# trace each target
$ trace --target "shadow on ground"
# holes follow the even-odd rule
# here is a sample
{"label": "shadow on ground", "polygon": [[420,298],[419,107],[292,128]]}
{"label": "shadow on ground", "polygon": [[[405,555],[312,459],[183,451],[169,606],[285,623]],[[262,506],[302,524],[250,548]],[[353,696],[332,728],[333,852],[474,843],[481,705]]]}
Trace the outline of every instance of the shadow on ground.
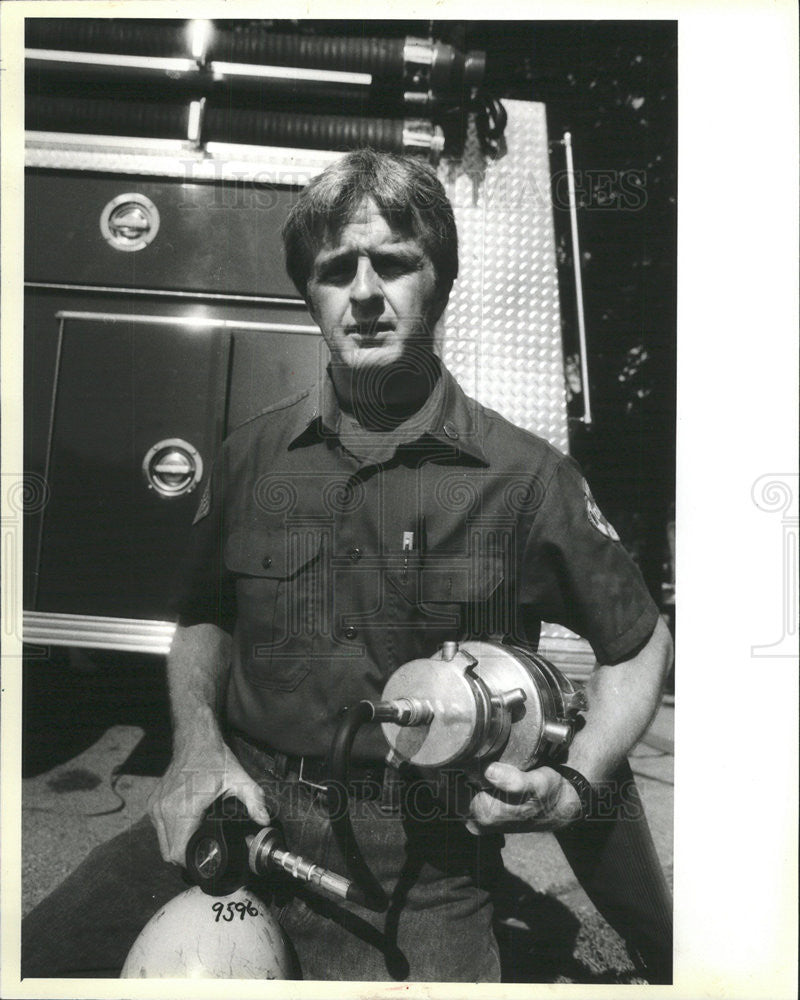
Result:
{"label": "shadow on ground", "polygon": [[136,725],[145,731],[145,737],[121,770],[129,774],[162,774],[168,762],[170,753],[170,725],[164,664],[162,658],[99,651],[88,654],[80,650],[53,649],[46,658],[26,657],[24,661],[22,731],[22,778],[31,778],[67,762],[94,744],[112,725]]}
{"label": "shadow on ground", "polygon": [[646,982],[635,971],[621,941],[598,914],[581,914],[580,917],[554,895],[535,891],[524,881],[506,870],[494,893],[495,917],[495,932],[500,949],[502,981],[506,983],[544,983],[621,984]]}

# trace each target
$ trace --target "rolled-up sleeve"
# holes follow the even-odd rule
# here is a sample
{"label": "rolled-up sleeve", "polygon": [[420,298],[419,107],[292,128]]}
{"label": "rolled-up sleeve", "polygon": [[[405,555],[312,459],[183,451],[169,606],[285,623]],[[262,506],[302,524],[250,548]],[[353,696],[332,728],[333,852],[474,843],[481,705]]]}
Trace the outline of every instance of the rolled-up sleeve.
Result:
{"label": "rolled-up sleeve", "polygon": [[233,630],[236,614],[235,585],[232,576],[226,569],[222,553],[223,517],[225,502],[223,477],[221,473],[222,462],[218,460],[214,465],[199,503],[189,534],[188,544],[172,583],[170,609],[180,625],[187,626],[205,623],[215,624],[230,634]]}
{"label": "rolled-up sleeve", "polygon": [[525,544],[521,569],[521,602],[543,620],[563,625],[588,639],[600,663],[615,663],[633,656],[649,638],[656,624],[658,612],[638,569],[597,506],[578,465],[571,458],[561,458],[551,475]]}

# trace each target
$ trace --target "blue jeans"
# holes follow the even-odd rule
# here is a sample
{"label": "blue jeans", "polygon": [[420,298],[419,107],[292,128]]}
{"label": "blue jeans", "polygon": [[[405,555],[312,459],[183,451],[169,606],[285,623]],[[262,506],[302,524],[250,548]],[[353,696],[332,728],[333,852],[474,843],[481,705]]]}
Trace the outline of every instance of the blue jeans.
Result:
{"label": "blue jeans", "polygon": [[[302,978],[313,980],[500,982],[499,950],[492,930],[492,908],[489,892],[502,870],[502,836],[472,837],[458,820],[410,814],[385,798],[374,801],[359,799],[353,803],[353,826],[364,857],[391,900],[387,914],[376,914],[354,904],[323,899],[293,881],[291,894],[276,893],[279,918],[296,952]],[[69,878],[23,920],[22,976],[116,977],[141,928],[162,905],[186,888],[179,871],[161,860],[154,828],[146,817],[125,833],[96,849]],[[289,849],[344,875],[345,865],[332,838],[325,805],[312,788],[272,776],[259,749],[237,742],[235,749],[246,770],[264,786],[269,809],[282,825]]]}

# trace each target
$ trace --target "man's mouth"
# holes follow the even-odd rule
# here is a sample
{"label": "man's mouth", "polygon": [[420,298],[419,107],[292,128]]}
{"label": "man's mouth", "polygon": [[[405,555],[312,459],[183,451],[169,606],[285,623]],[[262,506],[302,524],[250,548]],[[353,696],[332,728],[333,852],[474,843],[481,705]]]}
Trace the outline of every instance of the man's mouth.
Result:
{"label": "man's mouth", "polygon": [[382,335],[393,328],[391,323],[383,321],[374,321],[376,322],[353,324],[345,327],[345,333],[356,338],[361,346],[368,346],[372,343],[378,343],[382,339]]}

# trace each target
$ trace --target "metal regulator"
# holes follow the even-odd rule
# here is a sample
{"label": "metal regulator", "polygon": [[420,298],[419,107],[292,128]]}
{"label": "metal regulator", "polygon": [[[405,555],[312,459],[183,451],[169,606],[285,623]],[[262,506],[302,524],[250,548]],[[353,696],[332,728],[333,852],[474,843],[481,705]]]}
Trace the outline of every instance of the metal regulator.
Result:
{"label": "metal regulator", "polygon": [[[502,761],[525,771],[557,759],[570,744],[580,712],[587,708],[584,694],[543,657],[515,646],[489,641],[446,642],[433,656],[407,662],[389,677],[379,701],[362,701],[345,709],[332,741],[325,798],[333,833],[347,863],[347,878],[289,851],[276,824],[261,828],[248,819],[244,806],[235,799],[218,800],[190,840],[186,852],[186,877],[197,886],[173,900],[145,927],[129,956],[123,976],[195,975],[224,978],[290,978],[291,970],[284,938],[270,909],[246,888],[253,878],[281,870],[323,895],[349,900],[374,911],[385,911],[389,901],[360,853],[350,820],[347,795],[351,749],[361,727],[379,723],[389,747],[386,763],[419,778],[435,780],[445,770],[458,769],[474,791],[484,785],[483,772],[490,763]],[[185,969],[186,950],[176,947],[172,963],[162,949],[153,957],[154,926],[181,911],[175,926],[192,927],[194,971]],[[232,972],[231,956],[246,956]],[[243,927],[252,939],[243,948]]]}

